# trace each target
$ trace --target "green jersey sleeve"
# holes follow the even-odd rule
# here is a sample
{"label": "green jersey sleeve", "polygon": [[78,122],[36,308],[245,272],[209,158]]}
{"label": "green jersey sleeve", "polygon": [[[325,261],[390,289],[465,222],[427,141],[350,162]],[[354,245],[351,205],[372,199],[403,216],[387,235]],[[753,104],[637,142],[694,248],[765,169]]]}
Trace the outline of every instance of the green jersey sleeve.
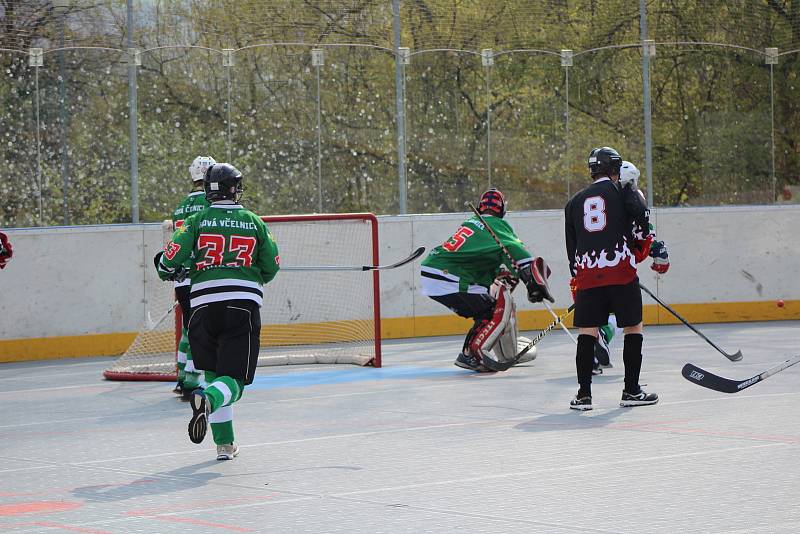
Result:
{"label": "green jersey sleeve", "polygon": [[259,248],[256,265],[260,270],[264,285],[271,281],[280,269],[279,261],[279,253],[277,244],[267,225],[261,219],[257,219],[260,221],[259,240]]}
{"label": "green jersey sleeve", "polygon": [[183,224],[174,231],[171,241],[165,245],[162,263],[169,268],[176,268],[186,264],[191,257],[196,240],[197,228],[197,220],[200,212],[184,220]]}

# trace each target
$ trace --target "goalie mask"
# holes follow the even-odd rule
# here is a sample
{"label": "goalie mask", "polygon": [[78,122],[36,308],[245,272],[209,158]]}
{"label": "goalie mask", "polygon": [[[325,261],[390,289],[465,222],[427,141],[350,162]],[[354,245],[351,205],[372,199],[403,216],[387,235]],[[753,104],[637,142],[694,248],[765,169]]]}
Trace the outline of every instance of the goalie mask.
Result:
{"label": "goalie mask", "polygon": [[240,199],[243,191],[242,182],[243,178],[241,172],[232,165],[228,163],[219,163],[211,166],[207,169],[204,178],[204,185],[205,197],[209,202],[213,202],[223,200],[232,200],[237,203]]}
{"label": "goalie mask", "polygon": [[193,182],[202,181],[208,168],[215,164],[217,162],[211,156],[197,156],[189,167],[190,176]]}
{"label": "goalie mask", "polygon": [[622,187],[626,187],[631,182],[634,189],[638,189],[638,181],[640,174],[640,172],[635,165],[627,161],[623,161],[620,170],[620,175],[619,182]]}
{"label": "goalie mask", "polygon": [[588,160],[588,166],[592,177],[609,176],[613,174],[619,174],[620,168],[622,164],[622,159],[616,150],[610,147],[602,147],[593,149],[590,154]]}
{"label": "goalie mask", "polygon": [[502,218],[506,215],[507,207],[506,202],[503,194],[495,188],[492,188],[488,190],[481,196],[477,210],[481,215],[488,214]]}

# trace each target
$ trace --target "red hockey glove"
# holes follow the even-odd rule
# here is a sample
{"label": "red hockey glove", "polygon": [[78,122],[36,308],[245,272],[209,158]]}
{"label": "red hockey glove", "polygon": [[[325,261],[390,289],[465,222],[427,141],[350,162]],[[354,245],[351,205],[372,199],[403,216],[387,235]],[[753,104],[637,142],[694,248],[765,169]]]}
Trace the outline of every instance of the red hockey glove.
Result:
{"label": "red hockey glove", "polygon": [[642,262],[650,255],[651,247],[653,243],[653,236],[649,236],[642,240],[636,240],[634,246],[634,253],[635,259],[637,264]]}
{"label": "red hockey glove", "polygon": [[13,250],[10,242],[7,237],[4,233],[0,232],[0,269],[5,268],[6,264],[10,261],[13,255]]}
{"label": "red hockey glove", "polygon": [[660,241],[654,241],[649,254],[653,258],[653,262],[651,265],[651,269],[660,274],[664,274],[668,271],[670,264],[668,252],[664,242]]}
{"label": "red hockey glove", "polygon": [[577,280],[574,276],[570,278],[569,285],[571,294],[574,302],[576,298],[576,294],[578,289],[577,286]]}

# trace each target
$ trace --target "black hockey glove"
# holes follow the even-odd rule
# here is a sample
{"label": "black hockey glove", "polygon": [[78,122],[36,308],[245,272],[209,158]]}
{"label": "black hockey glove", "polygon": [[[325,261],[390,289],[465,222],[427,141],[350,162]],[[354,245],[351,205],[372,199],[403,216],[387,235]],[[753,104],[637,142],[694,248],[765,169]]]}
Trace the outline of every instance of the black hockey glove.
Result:
{"label": "black hockey glove", "polygon": [[164,265],[161,260],[164,253],[163,251],[159,251],[154,257],[154,263],[160,279],[167,281],[182,282],[186,279],[189,270],[182,266],[175,268],[171,268]]}
{"label": "black hockey glove", "polygon": [[523,266],[519,270],[520,278],[525,285],[528,291],[528,300],[533,303],[541,302],[546,299],[551,302],[555,302],[549,289],[549,285],[547,281],[551,271],[542,258],[536,257],[534,261]]}

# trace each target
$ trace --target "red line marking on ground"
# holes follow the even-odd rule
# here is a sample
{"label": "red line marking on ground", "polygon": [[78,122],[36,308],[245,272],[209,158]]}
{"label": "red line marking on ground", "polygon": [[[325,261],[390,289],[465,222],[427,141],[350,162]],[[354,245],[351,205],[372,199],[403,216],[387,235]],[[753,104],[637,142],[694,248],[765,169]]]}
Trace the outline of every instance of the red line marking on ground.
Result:
{"label": "red line marking on ground", "polygon": [[148,518],[171,522],[184,523],[201,526],[211,527],[239,532],[254,532],[254,529],[246,528],[200,520],[188,518],[184,518],[172,516],[150,516]]}
{"label": "red line marking on ground", "polygon": [[0,505],[0,516],[8,516],[19,515],[29,513],[51,513],[72,510],[82,506],[80,502],[64,501],[41,501],[39,502],[20,503],[12,504]]}
{"label": "red line marking on ground", "polygon": [[18,523],[7,525],[0,525],[0,527],[10,529],[23,527],[38,526],[58,529],[87,534],[112,534],[111,532],[79,527],[44,521],[34,521],[36,522]]}

